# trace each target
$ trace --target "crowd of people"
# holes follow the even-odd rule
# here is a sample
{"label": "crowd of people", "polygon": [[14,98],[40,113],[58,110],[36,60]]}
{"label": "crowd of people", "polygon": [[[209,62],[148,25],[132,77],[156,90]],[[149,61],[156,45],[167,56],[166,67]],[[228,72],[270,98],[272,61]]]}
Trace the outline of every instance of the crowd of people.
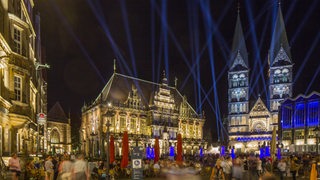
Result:
{"label": "crowd of people", "polygon": [[16,153],[14,153],[8,162],[8,167],[9,171],[8,176],[13,180],[23,179],[30,180],[43,180],[41,179],[50,180],[73,180],[71,179],[89,180],[90,178],[89,170],[87,162],[82,154],[78,154],[76,158],[74,155],[62,154],[64,155],[48,156],[44,160],[40,160],[37,158],[28,158],[27,160],[21,161],[18,157]]}
{"label": "crowd of people", "polygon": [[[261,159],[259,155],[249,154],[251,155],[241,155],[237,156],[233,159],[229,156],[225,157],[221,156],[217,159],[210,176],[210,179],[225,180],[229,180],[234,179],[239,180],[243,179],[254,180],[263,179],[265,174],[274,174],[272,175],[277,176],[282,180],[286,178],[286,177],[290,177],[290,179],[296,180],[298,175],[300,177],[299,179],[305,178],[309,178],[311,175],[311,168],[313,163],[316,167],[316,162],[318,162],[316,158],[306,154],[304,155],[292,155],[278,159],[273,160],[269,157],[262,157]],[[272,176],[268,176],[269,178]]]}
{"label": "crowd of people", "polygon": [[[295,180],[298,175],[300,179],[304,177],[309,178],[311,175],[312,164],[320,161],[315,157],[307,154],[301,155],[296,155],[284,156],[280,159],[273,160],[269,157],[262,157],[252,154],[245,154],[239,155],[233,158],[230,155],[222,156],[218,154],[214,155],[207,154],[201,157],[196,155],[186,155],[181,163],[176,162],[173,158],[162,158],[157,162],[151,159],[144,159],[142,169],[144,177],[155,177],[171,179],[180,179],[199,179],[200,176],[206,176],[212,180],[229,180],[233,179],[240,180],[244,179],[249,180],[267,179],[272,180],[275,174],[282,180],[288,177]],[[48,156],[43,160],[35,159],[29,159],[25,164],[21,165],[17,154],[13,154],[9,161],[9,169],[13,180],[17,180],[23,175],[23,179],[68,180],[78,179],[83,180],[96,180],[105,179],[109,176],[113,179],[126,178],[130,178],[132,174],[132,166],[130,160],[127,168],[120,168],[120,160],[116,160],[109,165],[109,172],[107,172],[107,163],[104,161],[87,161],[82,154],[76,156],[67,154],[52,156]]]}

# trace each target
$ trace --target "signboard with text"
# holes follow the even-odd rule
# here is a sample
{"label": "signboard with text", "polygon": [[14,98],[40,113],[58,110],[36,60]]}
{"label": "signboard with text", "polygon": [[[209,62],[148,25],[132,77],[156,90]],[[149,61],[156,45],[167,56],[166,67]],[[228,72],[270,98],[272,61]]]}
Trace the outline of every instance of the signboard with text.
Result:
{"label": "signboard with text", "polygon": [[143,179],[143,168],[142,164],[143,152],[143,148],[141,147],[135,147],[133,148],[132,157],[132,179],[135,180],[139,180]]}
{"label": "signboard with text", "polygon": [[38,122],[39,123],[44,123],[46,120],[46,114],[43,113],[39,113],[37,116],[38,120],[37,118]]}

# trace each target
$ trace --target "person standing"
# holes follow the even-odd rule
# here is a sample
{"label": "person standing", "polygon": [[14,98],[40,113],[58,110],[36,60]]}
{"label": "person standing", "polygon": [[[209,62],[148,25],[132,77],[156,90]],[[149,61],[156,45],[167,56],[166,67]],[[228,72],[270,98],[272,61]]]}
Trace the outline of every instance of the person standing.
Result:
{"label": "person standing", "polygon": [[250,180],[254,180],[258,179],[257,174],[257,160],[254,155],[255,154],[251,154],[248,158],[247,163],[248,161],[248,179]]}
{"label": "person standing", "polygon": [[90,177],[88,165],[86,161],[84,160],[84,156],[81,154],[79,154],[77,158],[77,159],[73,165],[72,172],[72,179],[75,180],[89,180]]}
{"label": "person standing", "polygon": [[53,180],[54,176],[54,170],[53,168],[54,166],[52,162],[52,158],[50,155],[47,159],[47,161],[45,163],[45,167],[46,175],[45,179],[48,180]]}
{"label": "person standing", "polygon": [[21,172],[21,170],[19,158],[18,158],[16,153],[13,153],[11,158],[9,160],[9,169],[12,173],[12,180],[18,180]]}
{"label": "person standing", "polygon": [[277,166],[280,172],[280,179],[283,180],[284,179],[284,175],[286,171],[287,166],[285,160],[283,159],[281,159],[278,164]]}
{"label": "person standing", "polygon": [[296,177],[297,171],[299,168],[299,166],[296,162],[295,156],[294,158],[292,155],[290,163],[290,171],[292,175],[292,179],[295,180],[296,180]]}
{"label": "person standing", "polygon": [[259,156],[255,157],[257,158],[257,174],[259,178],[262,174],[262,162]]}
{"label": "person standing", "polygon": [[215,166],[215,167],[212,168],[212,171],[210,176],[210,180],[222,180],[226,179],[224,177],[223,168],[221,166],[221,160],[220,163],[218,159],[217,162]]}

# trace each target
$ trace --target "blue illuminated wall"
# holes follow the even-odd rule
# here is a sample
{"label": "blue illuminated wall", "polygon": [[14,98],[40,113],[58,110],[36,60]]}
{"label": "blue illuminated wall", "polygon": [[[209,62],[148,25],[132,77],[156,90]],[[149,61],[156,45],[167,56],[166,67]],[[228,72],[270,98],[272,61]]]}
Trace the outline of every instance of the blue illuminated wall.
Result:
{"label": "blue illuminated wall", "polygon": [[319,125],[320,119],[320,94],[315,92],[314,92],[307,96],[301,95],[293,99],[288,99],[284,101],[281,105],[281,124],[283,129],[295,128],[314,127]]}
{"label": "blue illuminated wall", "polygon": [[308,105],[307,111],[308,109],[307,118],[308,126],[318,126],[319,124],[319,101],[312,101],[314,102],[309,102]]}
{"label": "blue illuminated wall", "polygon": [[298,105],[297,103],[295,107],[294,118],[294,127],[304,127],[305,121],[304,115],[305,113],[305,107],[304,103],[298,103]]}
{"label": "blue illuminated wall", "polygon": [[285,104],[287,105],[282,107],[282,112],[281,116],[282,120],[282,125],[283,129],[290,128],[292,127],[292,115],[293,109],[292,111],[292,106],[288,104]]}

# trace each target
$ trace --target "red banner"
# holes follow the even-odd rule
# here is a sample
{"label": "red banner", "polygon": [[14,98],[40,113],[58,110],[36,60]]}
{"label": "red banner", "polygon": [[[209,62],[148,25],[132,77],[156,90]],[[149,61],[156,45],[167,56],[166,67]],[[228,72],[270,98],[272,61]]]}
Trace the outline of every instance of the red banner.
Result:
{"label": "red banner", "polygon": [[126,168],[128,164],[129,160],[129,156],[128,152],[129,154],[128,134],[126,130],[123,135],[122,144],[122,155],[121,164],[121,168]]}
{"label": "red banner", "polygon": [[182,139],[181,134],[178,134],[177,137],[177,153],[176,162],[178,163],[182,163],[183,159],[182,154],[183,149],[182,148]]}

